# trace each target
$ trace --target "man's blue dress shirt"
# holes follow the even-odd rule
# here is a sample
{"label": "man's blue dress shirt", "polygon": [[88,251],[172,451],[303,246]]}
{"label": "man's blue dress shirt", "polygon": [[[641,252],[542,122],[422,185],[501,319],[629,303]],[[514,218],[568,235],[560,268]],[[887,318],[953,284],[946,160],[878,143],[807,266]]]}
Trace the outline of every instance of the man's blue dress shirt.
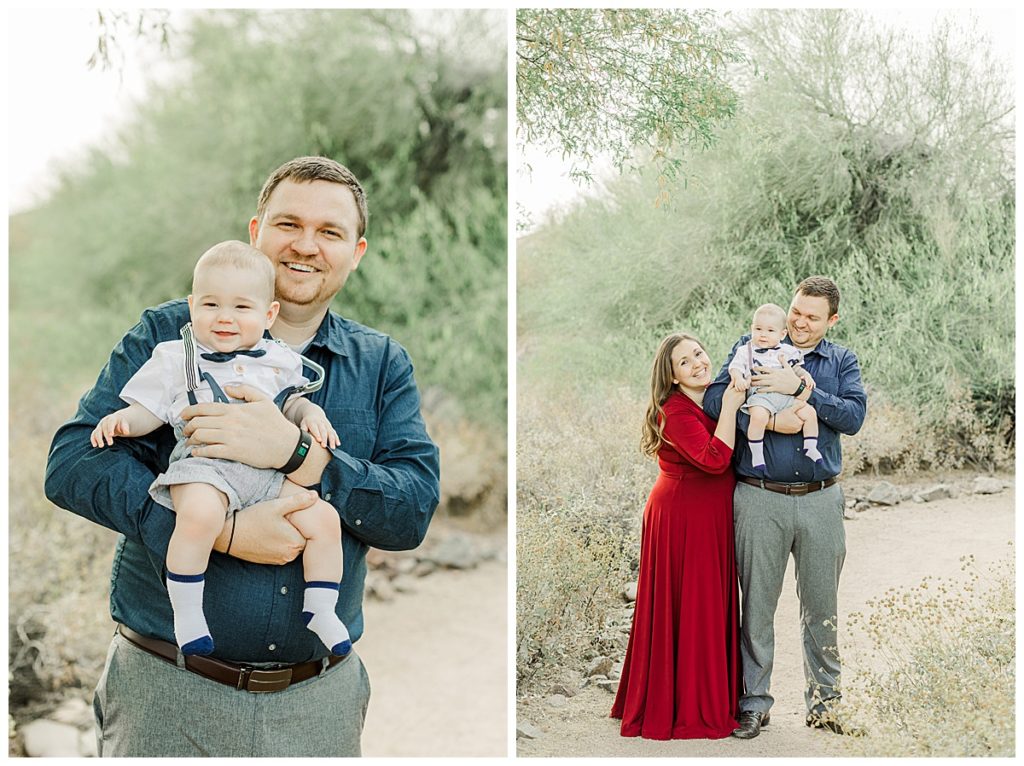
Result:
{"label": "man's blue dress shirt", "polygon": [[[792,483],[819,481],[838,475],[843,467],[839,434],[853,435],[861,428],[866,414],[867,396],[862,384],[858,360],[852,351],[823,339],[813,350],[805,352],[803,365],[816,383],[808,402],[816,410],[819,424],[818,448],[824,458],[820,466],[803,455],[803,433],[783,434],[767,431],[765,435],[764,450],[767,465],[764,478],[774,481]],[[749,333],[737,341],[713,383],[707,389],[703,403],[706,414],[717,420],[721,412],[722,394],[730,382],[728,364],[738,348],[750,340]],[[737,438],[734,453],[734,465],[738,476],[760,478],[752,467],[752,460],[746,437],[750,417],[742,411],[737,416]]]}
{"label": "man's blue dress shirt", "polygon": [[[439,452],[425,430],[410,359],[404,349],[388,336],[328,312],[304,355],[325,368],[325,385],[308,397],[324,409],[341,440],[315,489],[339,511],[343,532],[344,570],[337,610],[355,642],[363,632],[362,602],[368,545],[387,550],[412,549],[421,543],[439,499]],[[93,388],[81,398],[76,416],[58,430],[51,446],[45,481],[46,496],[55,504],[120,533],[111,571],[111,616],[140,633],[174,642],[173,617],[164,579],[167,545],[174,526],[174,513],[150,499],[147,487],[166,466],[175,440],[170,426],[142,438],[117,438],[113,447],[92,448],[89,435],[102,416],[125,406],[118,393],[160,342],[178,339],[181,326],[189,320],[187,303],[179,299],[145,311],[140,321],[117,345]],[[304,583],[301,557],[283,566],[253,564],[213,551],[207,573],[204,598],[205,612],[216,646],[214,656],[228,661],[296,663],[324,657],[329,651],[301,620]]]}

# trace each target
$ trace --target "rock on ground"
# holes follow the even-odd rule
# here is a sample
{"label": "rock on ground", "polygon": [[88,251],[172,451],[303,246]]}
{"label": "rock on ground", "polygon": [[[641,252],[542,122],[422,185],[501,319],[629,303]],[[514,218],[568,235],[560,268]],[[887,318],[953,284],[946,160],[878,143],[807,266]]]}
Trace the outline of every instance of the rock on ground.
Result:
{"label": "rock on ground", "polygon": [[77,757],[81,755],[80,749],[80,733],[78,728],[72,725],[46,719],[39,719],[28,724],[21,728],[21,732],[26,753],[30,757]]}
{"label": "rock on ground", "polygon": [[976,478],[972,487],[973,494],[995,494],[1001,492],[1005,486],[1003,481],[994,477],[980,476]]}
{"label": "rock on ground", "polygon": [[900,490],[892,484],[886,481],[882,481],[874,487],[868,495],[867,500],[871,503],[878,505],[896,505],[901,501],[902,497]]}

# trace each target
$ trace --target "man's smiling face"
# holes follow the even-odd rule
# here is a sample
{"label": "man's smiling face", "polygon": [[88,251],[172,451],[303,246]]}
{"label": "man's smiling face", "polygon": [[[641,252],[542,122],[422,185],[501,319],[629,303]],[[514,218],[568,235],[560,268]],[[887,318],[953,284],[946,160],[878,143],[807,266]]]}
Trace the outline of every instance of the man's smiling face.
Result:
{"label": "man's smiling face", "polygon": [[358,236],[359,214],[354,195],[346,185],[321,180],[298,183],[288,179],[282,181],[271,194],[262,220],[254,218],[250,221],[250,237],[252,244],[263,252],[275,266],[277,300],[285,304],[327,306],[344,285],[350,273],[356,269],[366,249],[366,240]]}
{"label": "man's smiling face", "polygon": [[820,296],[810,296],[798,292],[793,298],[787,317],[787,327],[790,340],[795,347],[806,350],[814,349],[832,326],[838,321],[838,313],[829,317],[829,303],[827,298]]}

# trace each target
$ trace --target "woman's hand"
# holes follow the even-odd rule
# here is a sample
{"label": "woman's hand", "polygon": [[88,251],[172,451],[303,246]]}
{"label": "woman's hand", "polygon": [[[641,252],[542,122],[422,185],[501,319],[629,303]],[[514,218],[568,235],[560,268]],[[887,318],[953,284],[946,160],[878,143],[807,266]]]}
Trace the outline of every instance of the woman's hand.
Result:
{"label": "woman's hand", "polygon": [[734,412],[738,410],[745,400],[746,396],[745,392],[738,389],[735,385],[731,384],[723,391],[722,405],[722,409],[728,409]]}

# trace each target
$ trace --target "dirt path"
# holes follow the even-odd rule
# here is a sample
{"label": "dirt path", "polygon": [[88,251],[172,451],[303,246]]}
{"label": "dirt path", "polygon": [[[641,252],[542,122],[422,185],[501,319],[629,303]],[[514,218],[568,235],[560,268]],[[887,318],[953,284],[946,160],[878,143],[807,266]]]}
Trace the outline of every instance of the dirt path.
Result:
{"label": "dirt path", "polygon": [[372,690],[362,742],[363,756],[505,756],[507,752],[507,566],[492,560],[466,571],[441,571],[416,581],[416,592],[399,594],[390,602],[369,600],[364,603],[366,632],[356,647],[367,668]]}
{"label": "dirt path", "polygon": [[[799,633],[798,608],[791,565],[776,616],[776,653],[771,692],[775,698],[770,725],[755,740],[743,741],[732,738],[718,741],[698,740],[660,742],[619,736],[618,722],[607,718],[613,697],[604,690],[586,687],[562,708],[552,708],[543,700],[531,700],[519,705],[518,717],[537,726],[544,734],[535,740],[521,739],[516,743],[519,756],[808,756],[841,754],[842,739],[828,733],[809,730],[803,724],[803,676]],[[840,604],[844,614],[864,609],[868,600],[882,595],[888,588],[917,585],[926,575],[960,578],[960,556],[974,554],[980,569],[1009,554],[1007,543],[1014,539],[1014,494],[1012,490],[993,495],[965,496],[923,504],[905,503],[889,509],[873,508],[846,523],[847,553],[840,589]],[[840,631],[841,649],[848,655],[867,647],[842,643],[851,639]]]}

